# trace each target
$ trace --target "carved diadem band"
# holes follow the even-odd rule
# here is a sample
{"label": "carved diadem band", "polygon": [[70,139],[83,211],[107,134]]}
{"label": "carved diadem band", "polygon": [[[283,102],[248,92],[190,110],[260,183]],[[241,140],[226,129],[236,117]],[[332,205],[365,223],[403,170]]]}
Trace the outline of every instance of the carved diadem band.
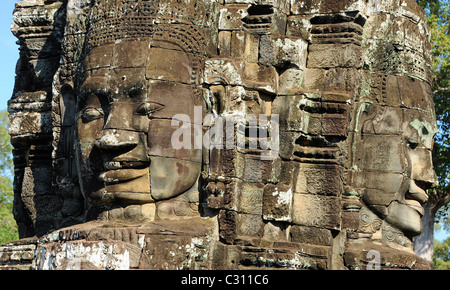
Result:
{"label": "carved diadem band", "polygon": [[113,43],[119,40],[128,41],[135,41],[153,39],[166,41],[174,43],[181,47],[185,52],[204,54],[206,42],[205,33],[208,14],[203,1],[199,1],[181,0],[177,1],[159,0],[97,0],[92,8],[89,18],[88,27],[88,38],[87,47],[88,49],[105,44]]}

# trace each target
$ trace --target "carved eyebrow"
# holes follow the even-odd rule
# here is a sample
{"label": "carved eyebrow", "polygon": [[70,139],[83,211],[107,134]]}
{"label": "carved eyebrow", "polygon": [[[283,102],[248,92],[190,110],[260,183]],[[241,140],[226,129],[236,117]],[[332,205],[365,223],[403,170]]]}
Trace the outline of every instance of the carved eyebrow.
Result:
{"label": "carved eyebrow", "polygon": [[173,82],[178,82],[188,84],[191,84],[190,73],[188,78],[180,76],[182,75],[180,74],[174,74],[171,72],[161,69],[156,69],[152,70],[148,70],[146,73],[146,78],[149,80],[157,80]]}
{"label": "carved eyebrow", "polygon": [[141,95],[147,91],[147,85],[139,82],[140,83],[135,83],[137,84],[126,86],[129,88],[125,88],[122,92],[131,98],[133,98]]}
{"label": "carved eyebrow", "polygon": [[[88,77],[81,86],[79,90],[82,95],[89,94],[89,93],[104,94],[102,95],[108,94],[107,83],[107,79],[102,77]],[[99,84],[103,84],[100,87]]]}
{"label": "carved eyebrow", "polygon": [[431,124],[426,121],[421,121],[417,119],[411,122],[410,123],[411,127],[415,129],[418,133],[422,141],[429,137],[434,136],[437,132],[437,128],[434,128]]}
{"label": "carved eyebrow", "polygon": [[101,99],[103,99],[107,102],[109,103],[111,102],[111,98],[109,94],[108,94],[106,90],[98,89],[88,89],[86,90],[80,91],[78,95],[77,96],[77,102],[79,103],[78,107],[78,111],[79,110],[86,105],[84,104],[86,103],[89,96],[95,95]]}

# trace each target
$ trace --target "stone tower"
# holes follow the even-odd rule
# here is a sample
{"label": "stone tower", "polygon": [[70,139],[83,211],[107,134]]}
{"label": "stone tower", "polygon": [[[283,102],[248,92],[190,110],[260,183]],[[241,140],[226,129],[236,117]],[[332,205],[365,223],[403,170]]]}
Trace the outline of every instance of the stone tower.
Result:
{"label": "stone tower", "polygon": [[220,0],[67,0],[21,0],[15,5],[13,31],[20,43],[20,53],[14,94],[9,103],[10,123],[15,167],[14,212],[21,239],[0,248],[0,268],[45,269],[367,269],[431,269],[431,265],[414,254],[412,237],[420,233],[426,191],[437,184],[431,158],[433,139],[437,129],[431,90],[430,42],[423,10],[412,0]]}

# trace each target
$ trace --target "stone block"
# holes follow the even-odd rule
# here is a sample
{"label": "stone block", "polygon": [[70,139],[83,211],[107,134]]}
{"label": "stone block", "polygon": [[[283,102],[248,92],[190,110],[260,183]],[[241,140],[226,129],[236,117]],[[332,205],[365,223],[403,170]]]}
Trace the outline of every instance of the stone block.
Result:
{"label": "stone block", "polygon": [[432,110],[433,108],[432,98],[430,96],[431,91],[428,83],[406,76],[397,77],[398,81],[399,92],[401,97],[402,105],[407,108],[417,109],[424,110]]}
{"label": "stone block", "polygon": [[290,227],[289,234],[291,242],[296,242],[306,244],[319,245],[328,246],[332,246],[333,238],[330,230],[312,227],[304,226],[294,225]]}
{"label": "stone block", "polygon": [[359,212],[352,212],[344,211],[341,213],[342,223],[342,228],[346,229],[350,231],[355,231],[359,228],[359,224],[360,218]]}
{"label": "stone block", "polygon": [[413,149],[409,148],[407,150],[407,157],[409,165],[411,169],[411,179],[418,181],[429,182],[427,183],[435,184],[437,179],[436,174],[433,168],[432,159],[433,161],[432,155],[432,151],[428,149],[424,148],[417,148]]}
{"label": "stone block", "polygon": [[258,35],[248,33],[244,35],[246,36],[245,37],[244,58],[247,62],[256,63],[258,62],[259,50],[260,36]]}
{"label": "stone block", "polygon": [[251,214],[237,213],[236,216],[236,233],[237,237],[241,236],[250,237],[258,237],[262,236],[264,229],[264,223],[262,218],[260,214],[258,215]]}
{"label": "stone block", "polygon": [[261,183],[243,183],[239,183],[236,193],[238,197],[237,211],[243,213],[258,215],[262,215],[264,185]]}
{"label": "stone block", "polygon": [[402,109],[403,116],[402,131],[404,139],[407,139],[409,148],[413,149],[419,147],[425,148],[430,150],[433,146],[433,137],[438,131],[438,127],[434,119],[434,114],[425,114],[418,110]]}
{"label": "stone block", "polygon": [[303,118],[301,120],[303,124],[303,126],[301,131],[304,133],[311,135],[321,135],[322,133],[322,121],[323,117],[322,114],[318,114],[305,112],[302,112],[302,116]]}
{"label": "stone block", "polygon": [[296,68],[289,68],[281,73],[279,76],[279,80],[278,95],[293,95],[302,93],[303,91],[302,87],[305,75],[305,72]]}
{"label": "stone block", "polygon": [[242,30],[227,32],[229,31],[221,31],[222,36],[223,40],[227,40],[229,37],[228,44],[230,47],[230,51],[229,56],[236,58],[241,58],[248,62],[253,63],[258,63],[259,46],[259,42],[260,35],[252,34]]}
{"label": "stone block", "polygon": [[[207,201],[208,207],[214,209],[225,209],[229,210],[245,212],[250,210],[247,203],[244,203],[241,209],[241,205],[240,198],[242,197],[239,191],[241,186],[245,184],[239,179],[234,177],[230,177],[224,178],[219,177],[214,181],[209,182],[206,188],[208,194]],[[246,196],[242,199],[246,202],[250,199],[254,198],[258,199],[258,196]],[[255,185],[258,185],[254,183],[249,183],[249,186]],[[257,206],[251,209],[258,211]],[[256,190],[255,188],[252,189]]]}
{"label": "stone block", "polygon": [[272,181],[276,176],[274,169],[276,169],[279,159],[270,160],[266,160],[262,159],[260,155],[252,155],[240,154],[237,160],[236,169],[237,177],[247,182],[264,182]]}
{"label": "stone block", "polygon": [[30,60],[29,65],[33,67],[32,72],[32,80],[37,88],[48,88],[51,84],[53,80],[54,75],[59,67],[59,57],[50,57],[52,58]]}
{"label": "stone block", "polygon": [[403,120],[403,113],[402,109],[398,108],[388,107],[378,107],[377,112],[375,116],[372,120],[370,126],[365,126],[364,131],[368,133],[387,135],[397,135],[401,134],[402,130]]}
{"label": "stone block", "polygon": [[311,38],[311,28],[312,26],[308,17],[296,15],[290,15],[292,16],[288,16],[287,21],[286,35],[289,37],[297,37],[310,42]]}
{"label": "stone block", "polygon": [[261,3],[261,2],[256,5],[251,5],[248,10],[248,15],[241,20],[244,22],[244,27],[246,31],[253,34],[264,35],[284,35],[286,27],[287,13],[267,3]]}
{"label": "stone block", "polygon": [[36,247],[36,241],[31,239],[21,239],[21,240],[8,243],[3,245],[0,249],[0,270],[31,270],[33,261],[35,259]]}
{"label": "stone block", "polygon": [[105,269],[130,270],[130,264],[129,253],[126,246],[123,242],[115,241],[68,241],[64,243],[49,243],[39,246],[37,261],[34,269],[41,270],[54,270],[56,269],[65,270],[69,269],[74,270]]}
{"label": "stone block", "polygon": [[324,136],[328,136],[345,137],[347,134],[348,127],[349,123],[349,119],[346,115],[338,114],[324,114],[322,120],[322,135]]}
{"label": "stone block", "polygon": [[232,34],[231,31],[220,31],[218,35],[219,40],[218,47],[218,51],[220,56],[227,56],[227,57],[231,56],[231,38]]}
{"label": "stone block", "polygon": [[269,243],[273,241],[288,241],[288,235],[289,227],[290,227],[289,223],[283,222],[271,221],[267,221],[269,222],[265,222],[264,229],[264,233],[262,239],[262,241],[270,241]]}
{"label": "stone block", "polygon": [[294,189],[296,193],[304,193],[324,195],[337,196],[341,195],[342,187],[342,170],[339,165],[325,164],[313,164],[301,163],[298,170],[298,174],[296,178],[295,188]]}
{"label": "stone block", "polygon": [[[148,123],[149,132],[153,132],[148,137],[148,154],[151,156],[161,156],[174,158],[182,160],[188,160],[194,162],[200,162],[202,153],[195,144],[194,135],[196,125],[181,121],[171,122],[174,120],[168,119],[151,119]],[[160,140],[166,140],[169,142],[174,142],[171,144],[161,144]],[[136,136],[136,132],[131,132],[128,134],[130,138]],[[172,139],[178,135],[178,139]],[[182,148],[175,148],[175,145],[180,147]],[[171,125],[175,123],[175,127]]]}
{"label": "stone block", "polygon": [[206,270],[209,263],[209,237],[205,236],[193,236],[186,234],[176,233],[169,238],[165,235],[158,235],[150,234],[145,236],[144,240],[144,245],[139,263],[139,269],[170,270]]}
{"label": "stone block", "polygon": [[362,54],[363,52],[361,47],[353,44],[338,45],[336,44],[311,44],[309,47],[309,51],[307,63],[307,68],[331,68],[335,67],[350,68],[361,68],[363,64]]}
{"label": "stone block", "polygon": [[225,210],[220,210],[218,218],[219,226],[219,234],[220,240],[227,244],[229,244],[233,243],[236,238],[237,232],[236,234],[237,224],[237,214],[235,211]]}
{"label": "stone block", "polygon": [[[400,255],[398,250],[386,246],[368,242],[364,242],[362,243],[352,243],[350,247],[347,247],[343,255],[344,261],[344,265],[351,270],[369,270],[376,269],[377,265],[379,270],[394,270],[398,269],[419,270],[426,270],[430,269],[431,263],[419,257],[412,252],[404,251]],[[373,262],[377,261],[377,260],[374,252],[379,258],[379,264]]]}
{"label": "stone block", "polygon": [[26,113],[18,112],[11,115],[9,119],[9,128],[8,128],[10,136],[17,136],[31,134],[48,134],[52,132],[52,118],[50,112],[34,112]]}
{"label": "stone block", "polygon": [[328,70],[323,81],[323,85],[322,90],[329,92],[350,92],[352,95],[357,91],[360,80],[360,74],[357,69],[351,68],[343,68],[340,67],[336,68],[332,68]]}
{"label": "stone block", "polygon": [[217,243],[214,248],[212,258],[211,264],[211,268],[217,270],[238,270],[240,266],[238,262],[240,259],[240,247],[232,245],[226,245],[221,243]]}
{"label": "stone block", "polygon": [[275,37],[270,35],[262,35],[260,42],[260,46],[259,63],[266,65],[271,65],[279,67],[294,67],[301,70],[305,68],[306,64],[306,58],[308,45],[307,42],[302,39],[286,38]]}
{"label": "stone block", "polygon": [[275,67],[271,66],[260,65],[255,63],[246,63],[242,71],[245,82],[245,86],[250,89],[254,89],[260,91],[264,93],[275,94],[278,90],[278,74]]}
{"label": "stone block", "polygon": [[30,195],[37,196],[52,195],[52,185],[51,180],[48,179],[48,176],[52,174],[52,167],[26,167],[24,173],[24,179],[22,182],[22,189],[23,195]]}
{"label": "stone block", "polygon": [[211,148],[210,151],[210,157],[211,165],[209,170],[211,175],[216,176],[222,176],[231,177],[236,176],[237,163],[238,165],[237,157],[238,153],[236,151],[227,149],[223,149]]}
{"label": "stone block", "polygon": [[[149,45],[143,41],[138,43],[138,45],[134,44],[137,48],[132,49],[128,49],[130,53],[134,52],[139,55],[140,54],[145,56],[141,57],[134,57],[132,61],[129,59],[129,55],[120,51],[120,54],[114,56],[114,62],[116,66],[121,65],[125,65],[125,67],[130,67],[138,71],[144,64],[146,70],[145,73],[145,79],[171,81],[178,83],[193,84],[193,78],[195,78],[189,70],[185,68],[192,66],[193,60],[189,60],[194,56],[189,57],[186,52],[179,50],[179,47],[174,45],[161,45],[157,46],[154,43],[151,49],[151,55],[148,55],[149,51]],[[144,77],[143,73],[137,73],[135,76],[131,75],[126,75],[126,79],[124,79],[124,84],[128,84],[130,82],[135,85],[141,85],[143,81],[134,81],[132,78]],[[114,50],[123,50],[127,50],[127,46],[125,46]],[[169,94],[171,86],[165,84]],[[163,65],[161,61],[163,57],[165,61]],[[120,81],[121,77],[120,75],[117,79]],[[119,70],[122,74],[124,69]],[[166,71],[163,73],[160,71]]]}
{"label": "stone block", "polygon": [[301,95],[296,95],[292,96],[281,96],[275,99],[272,105],[272,114],[279,114],[280,126],[280,131],[298,131],[304,130],[305,125],[303,119],[304,113],[300,110],[300,106],[305,102],[305,97]]}
{"label": "stone block", "polygon": [[400,173],[405,170],[404,156],[403,147],[401,139],[401,136],[393,135],[371,135],[368,134],[364,136],[364,142],[357,144],[361,153],[361,158],[357,163],[358,168],[362,170],[368,170],[386,172],[393,172]]}
{"label": "stone block", "polygon": [[242,18],[248,15],[247,9],[251,6],[248,4],[230,4],[220,9],[219,22],[218,26],[219,30],[243,30],[243,25]]}
{"label": "stone block", "polygon": [[325,77],[327,70],[323,69],[319,69],[307,68],[306,69],[304,73],[304,80],[302,86],[305,90],[316,91],[321,91],[323,90]]}
{"label": "stone block", "polygon": [[360,188],[368,188],[377,189],[381,191],[388,192],[397,192],[399,191],[403,181],[403,175],[400,173],[391,172],[369,171],[362,171],[360,172],[354,172],[353,177],[353,183],[355,187]]}
{"label": "stone block", "polygon": [[241,76],[241,72],[236,65],[232,60],[222,59],[213,59],[205,61],[204,76],[204,80],[206,84],[215,84],[224,82],[229,85],[238,85],[243,86],[243,77]]}
{"label": "stone block", "polygon": [[88,71],[90,70],[103,68],[107,68],[111,67],[113,59],[114,46],[112,45],[104,45],[106,46],[102,46],[94,48],[93,48],[86,58],[83,63],[83,67],[84,71]]}
{"label": "stone block", "polygon": [[289,160],[291,160],[293,157],[295,142],[295,141],[298,137],[299,134],[296,132],[289,132],[281,131],[280,134],[280,149],[279,153],[281,158]]}
{"label": "stone block", "polygon": [[241,30],[237,30],[239,31],[232,31],[231,34],[231,51],[230,53],[232,58],[240,58],[244,55],[246,42],[245,40],[246,36],[247,33]]}
{"label": "stone block", "polygon": [[293,199],[292,222],[297,225],[310,226],[329,229],[340,229],[341,225],[341,205],[340,198],[333,196],[327,196],[295,193]]}
{"label": "stone block", "polygon": [[264,188],[264,195],[262,212],[264,220],[271,221],[279,221],[290,222],[292,219],[291,212],[292,214],[293,191],[289,186],[280,184],[275,185],[273,184],[267,184]]}
{"label": "stone block", "polygon": [[338,0],[322,1],[308,0],[304,1],[296,0],[290,0],[291,6],[291,14],[305,14],[328,13],[334,13],[348,11],[361,11],[363,1],[345,0]]}

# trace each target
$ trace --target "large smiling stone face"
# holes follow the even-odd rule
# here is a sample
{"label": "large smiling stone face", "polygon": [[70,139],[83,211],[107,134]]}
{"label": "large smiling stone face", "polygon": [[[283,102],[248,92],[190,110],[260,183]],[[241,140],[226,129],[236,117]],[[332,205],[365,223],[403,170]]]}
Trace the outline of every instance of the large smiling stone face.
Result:
{"label": "large smiling stone face", "polygon": [[[152,41],[140,41],[104,45],[94,48],[87,56],[84,65],[84,80],[80,87],[78,99],[78,157],[83,191],[87,197],[101,203],[150,203],[175,197],[189,190],[197,181],[201,168],[201,149],[174,149],[171,145],[171,138],[176,128],[171,125],[172,118],[178,114],[185,114],[193,121],[194,108],[202,105],[202,97],[194,93],[194,86],[191,82],[191,63],[188,54],[173,45]],[[187,124],[192,128],[194,124]]]}

